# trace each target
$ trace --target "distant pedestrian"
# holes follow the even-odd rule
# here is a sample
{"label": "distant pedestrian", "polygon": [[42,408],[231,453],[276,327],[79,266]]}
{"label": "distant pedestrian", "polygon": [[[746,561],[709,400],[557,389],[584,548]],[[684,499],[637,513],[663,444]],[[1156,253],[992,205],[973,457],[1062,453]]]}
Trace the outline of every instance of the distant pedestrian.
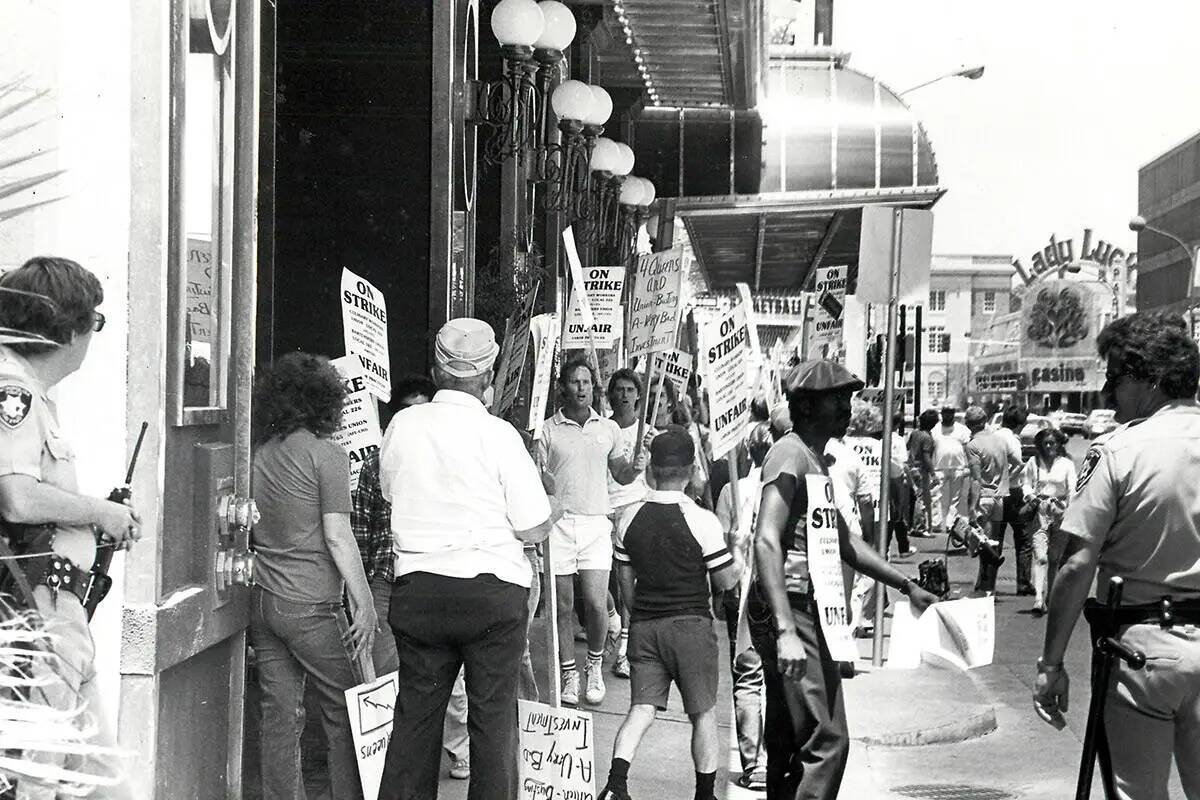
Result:
{"label": "distant pedestrian", "polygon": [[955,520],[967,512],[967,481],[969,473],[965,449],[971,435],[966,426],[956,420],[957,408],[952,405],[944,405],[940,411],[941,424],[932,429],[935,445],[934,463],[939,477],[937,496],[934,503],[933,525],[947,531],[952,529]]}
{"label": "distant pedestrian", "polygon": [[[330,789],[334,797],[361,798],[362,794],[344,692],[364,680],[356,659],[371,651],[378,626],[376,607],[350,521],[352,506],[347,453],[330,438],[340,423],[345,394],[342,378],[325,358],[298,352],[286,354],[260,373],[254,391],[255,437],[252,484],[261,519],[253,528],[253,543],[257,554],[256,583],[251,596],[250,636],[261,690],[262,722],[261,732],[263,797],[269,800],[304,796],[297,711],[302,708],[306,684],[315,689],[327,744]],[[349,621],[343,608],[343,595],[349,598]]]}
{"label": "distant pedestrian", "polygon": [[695,800],[714,800],[715,775],[724,749],[718,731],[716,710],[719,656],[711,611],[711,588],[724,591],[735,586],[743,564],[728,550],[720,524],[713,514],[700,508],[683,492],[691,477],[696,450],[690,436],[683,428],[673,427],[657,436],[651,444],[651,470],[656,489],[643,501],[628,508],[619,525],[616,555],[621,583],[633,600],[630,646],[631,678],[630,710],[617,734],[608,780],[598,800],[631,800],[627,785],[628,772],[642,738],[652,725],[658,710],[666,710],[671,683],[677,685],[684,710],[692,724],[692,754],[696,775]]}
{"label": "distant pedestrian", "polygon": [[[762,475],[763,489],[755,537],[756,582],[747,609],[753,643],[763,660],[767,702],[765,741],[768,753],[768,797],[778,800],[830,800],[837,799],[850,748],[838,664],[831,659],[817,614],[809,568],[807,537],[810,506],[807,478],[815,476],[832,492],[823,455],[828,438],[842,436],[849,425],[852,394],[864,384],[835,361],[816,360],[799,363],[786,377],[787,396],[794,430],[775,443],[765,459]],[[904,593],[918,613],[937,600],[887,563],[865,541],[851,535],[843,520],[838,525],[840,551],[849,566]]]}
{"label": "distant pedestrian", "polygon": [[[1010,472],[1009,493],[1003,500],[1002,519],[993,525],[992,539],[1003,543],[1006,527],[1012,527],[1016,558],[1017,596],[1034,596],[1036,592],[1031,579],[1033,552],[1032,529],[1021,513],[1027,499],[1023,482],[1024,466]],[[996,431],[1007,444],[1008,449],[1020,458],[1022,450],[1019,433],[1027,421],[1027,412],[1023,406],[1009,405],[1002,413],[1001,425]]]}
{"label": "distant pedestrian", "polygon": [[1046,428],[1039,431],[1035,437],[1036,454],[1027,463],[1023,472],[1023,479],[1026,507],[1033,511],[1027,530],[1031,529],[1033,546],[1032,581],[1035,594],[1033,613],[1039,616],[1044,614],[1048,597],[1066,545],[1065,537],[1060,526],[1076,482],[1076,469],[1074,463],[1065,453],[1066,436],[1055,428]]}
{"label": "distant pedestrian", "polygon": [[392,737],[387,750],[380,799],[387,800],[436,799],[446,707],[459,669],[465,664],[470,740],[471,800],[510,800],[518,795],[517,686],[527,633],[528,597],[533,576],[523,545],[543,541],[554,519],[538,472],[515,428],[490,413],[482,401],[491,385],[498,348],[491,327],[477,319],[453,319],[440,329],[434,342],[434,379],[439,389],[430,403],[407,408],[394,417],[384,437],[380,459],[382,492],[391,500],[395,581],[388,615],[399,654],[399,686]]}
{"label": "distant pedestrian", "polygon": [[1200,356],[1183,319],[1176,315],[1139,313],[1118,319],[1101,331],[1096,346],[1108,365],[1102,394],[1122,425],[1105,441],[1092,445],[1080,470],[1073,498],[1060,527],[1068,539],[1067,556],[1050,593],[1044,648],[1038,663],[1033,700],[1039,717],[1061,730],[1066,724],[1069,680],[1062,659],[1094,580],[1098,598],[1107,597],[1111,579],[1124,579],[1124,596],[1120,615],[1092,630],[1089,638],[1114,635],[1124,646],[1145,653],[1148,662],[1139,671],[1116,659],[1109,685],[1091,688],[1107,697],[1101,722],[1119,799],[1167,798],[1172,753],[1185,797],[1200,798],[1200,501],[1196,492],[1200,479],[1200,407],[1195,400],[1200,379]]}
{"label": "distant pedestrian", "polygon": [[594,705],[602,702],[606,694],[601,664],[609,627],[608,580],[613,558],[612,525],[608,518],[611,508],[608,483],[610,474],[618,484],[629,485],[644,471],[647,458],[643,447],[633,460],[623,456],[622,434],[617,422],[599,415],[593,407],[597,386],[594,369],[586,360],[572,359],[563,364],[557,381],[564,405],[547,421],[535,452],[547,491],[554,496],[564,512],[551,531],[551,570],[555,578],[558,607],[566,612],[558,615],[562,703],[573,705],[579,702],[580,681],[575,659],[574,631],[575,577],[579,578],[587,637],[584,701]]}
{"label": "distant pedestrian", "polygon": [[988,543],[994,543],[995,558],[990,551],[981,555],[975,591],[990,594],[995,593],[1002,542],[992,542],[991,535],[1003,517],[1003,505],[1009,494],[1010,476],[1016,466],[1022,466],[1019,452],[1013,452],[1009,441],[996,432],[987,430],[987,413],[979,406],[970,406],[965,413],[966,425],[972,437],[966,449],[970,471],[970,517],[968,523],[976,526]]}
{"label": "distant pedestrian", "polygon": [[929,408],[920,414],[917,421],[918,425],[908,436],[908,458],[907,465],[914,488],[914,505],[913,522],[909,536],[914,537],[932,536],[934,523],[933,504],[933,488],[939,480],[936,470],[935,461],[936,444],[932,432],[938,421],[938,413]]}

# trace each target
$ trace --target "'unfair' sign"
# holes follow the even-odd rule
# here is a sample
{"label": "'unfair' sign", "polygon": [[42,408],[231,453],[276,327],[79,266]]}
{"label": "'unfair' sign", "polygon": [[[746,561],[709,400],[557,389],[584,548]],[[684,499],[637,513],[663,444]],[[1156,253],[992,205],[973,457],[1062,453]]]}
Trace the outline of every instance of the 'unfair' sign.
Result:
{"label": "'unfair' sign", "polygon": [[576,288],[572,293],[563,345],[564,349],[586,348],[593,344],[598,348],[607,347],[622,336],[622,327],[621,301],[625,277],[625,267],[592,267],[583,269],[583,287],[593,318],[590,337]]}
{"label": "'unfair' sign", "polygon": [[703,331],[705,373],[709,394],[712,454],[714,459],[719,459],[736,446],[742,437],[750,416],[750,388],[747,381],[747,364],[749,357],[749,334],[745,304],[739,303],[728,312],[706,325]]}
{"label": "'unfair' sign", "polygon": [[627,357],[631,359],[646,354],[674,348],[679,319],[684,256],[681,247],[672,250],[642,255],[639,260],[629,312],[629,333]]}
{"label": "'unfair' sign", "polygon": [[352,356],[344,356],[330,362],[340,374],[347,390],[341,423],[331,438],[347,452],[350,460],[350,484],[352,492],[357,486],[359,474],[364,460],[369,453],[379,448],[382,438],[374,398],[368,390],[366,376],[358,360]]}
{"label": "'unfair' sign", "polygon": [[344,267],[341,284],[341,299],[345,349],[347,354],[356,356],[366,375],[369,390],[386,402],[390,400],[391,385],[386,303],[380,291],[369,282]]}

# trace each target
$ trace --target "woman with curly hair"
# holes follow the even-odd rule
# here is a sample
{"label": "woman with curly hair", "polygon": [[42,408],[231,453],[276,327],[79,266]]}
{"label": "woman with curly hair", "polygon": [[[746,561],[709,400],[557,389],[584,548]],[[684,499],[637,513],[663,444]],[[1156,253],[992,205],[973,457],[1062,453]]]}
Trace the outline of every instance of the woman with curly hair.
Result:
{"label": "woman with curly hair", "polygon": [[1023,476],[1023,489],[1026,500],[1022,510],[1023,516],[1029,518],[1034,528],[1032,535],[1033,552],[1032,579],[1035,596],[1032,612],[1036,617],[1044,614],[1053,579],[1066,546],[1066,537],[1059,529],[1076,481],[1076,469],[1074,463],[1066,454],[1067,436],[1054,428],[1045,428],[1037,432],[1034,441],[1036,454],[1027,462]]}
{"label": "woman with curly hair", "polygon": [[[363,681],[356,659],[370,653],[378,622],[373,600],[350,524],[351,503],[348,454],[329,438],[340,422],[345,395],[343,380],[325,358],[298,352],[285,355],[259,374],[254,393],[255,450],[253,461],[253,487],[261,518],[254,528],[254,543],[258,556],[256,583],[252,596],[251,635],[261,693],[262,788],[264,800],[303,798],[299,740],[303,728],[305,683],[311,681],[318,697],[327,744],[332,797],[362,798],[344,691]],[[343,590],[349,597],[350,620],[342,606]]]}

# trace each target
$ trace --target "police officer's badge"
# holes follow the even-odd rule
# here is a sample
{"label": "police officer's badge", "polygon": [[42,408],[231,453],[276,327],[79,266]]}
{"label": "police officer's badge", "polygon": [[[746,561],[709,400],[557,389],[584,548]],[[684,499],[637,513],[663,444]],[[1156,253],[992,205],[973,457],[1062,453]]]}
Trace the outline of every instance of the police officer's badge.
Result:
{"label": "police officer's badge", "polygon": [[22,387],[14,385],[0,386],[0,422],[11,429],[17,428],[26,418],[30,412],[32,401],[32,393]]}
{"label": "police officer's badge", "polygon": [[1078,475],[1075,490],[1077,493],[1082,490],[1100,462],[1102,455],[1100,448],[1094,446],[1089,449],[1081,466]]}

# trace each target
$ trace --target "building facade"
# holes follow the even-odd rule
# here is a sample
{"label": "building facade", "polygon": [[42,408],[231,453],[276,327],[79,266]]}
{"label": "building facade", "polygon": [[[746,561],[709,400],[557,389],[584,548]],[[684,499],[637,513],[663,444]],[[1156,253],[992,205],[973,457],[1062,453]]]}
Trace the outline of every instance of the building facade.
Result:
{"label": "building facade", "polygon": [[[1200,243],[1200,131],[1187,140],[1154,159],[1140,169],[1138,175],[1138,213],[1145,218],[1149,225],[1178,236],[1194,254]],[[1137,310],[1142,311],[1161,309],[1183,310],[1185,301],[1188,296],[1192,264],[1186,253],[1171,239],[1149,230],[1138,233],[1138,259]]]}

